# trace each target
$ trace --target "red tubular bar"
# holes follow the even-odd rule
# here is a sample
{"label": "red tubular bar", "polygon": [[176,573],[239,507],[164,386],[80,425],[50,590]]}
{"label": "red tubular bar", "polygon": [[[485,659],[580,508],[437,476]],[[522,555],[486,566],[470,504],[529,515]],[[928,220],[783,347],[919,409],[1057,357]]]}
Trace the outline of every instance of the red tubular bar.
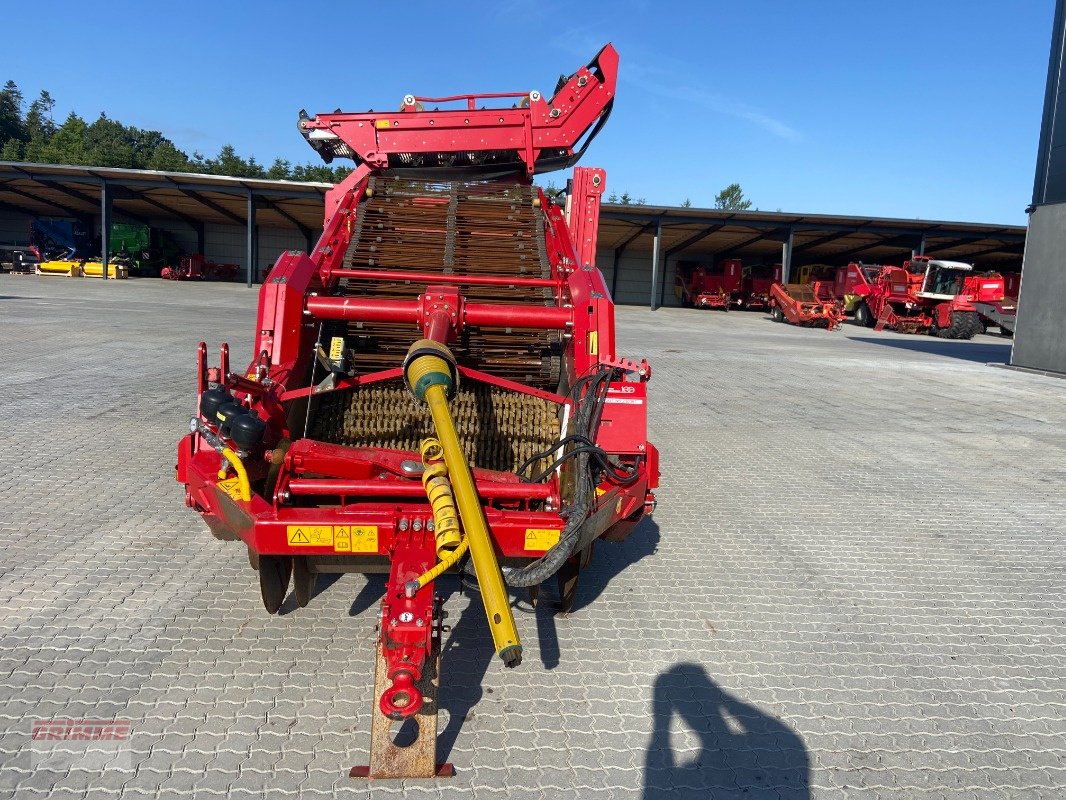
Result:
{"label": "red tubular bar", "polygon": [[396,322],[418,324],[420,316],[420,305],[417,301],[374,299],[319,297],[307,297],[306,310],[318,319],[334,319],[370,322]]}
{"label": "red tubular bar", "polygon": [[487,327],[509,327],[539,329],[565,329],[572,321],[572,309],[555,307],[522,305],[486,304],[469,304],[464,307],[464,321],[467,325]]}
{"label": "red tubular bar", "polygon": [[[421,323],[422,305],[420,300],[393,300],[312,296],[306,300],[306,311],[317,318],[372,322],[391,322],[417,324]],[[488,304],[466,304],[463,309],[463,324],[487,327],[542,329],[564,329],[572,322],[572,310],[568,308],[526,305]]]}
{"label": "red tubular bar", "polygon": [[558,280],[542,278],[515,278],[504,276],[467,276],[452,274],[421,272],[336,269],[330,272],[330,277],[380,281],[397,281],[413,283],[463,285],[547,288],[557,288]]}
{"label": "red tubular bar", "polygon": [[[357,480],[353,479],[322,479],[294,478],[287,484],[287,490],[293,495],[351,495],[370,496],[411,497],[426,498],[426,492],[420,481]],[[479,496],[485,500],[508,499],[529,499],[544,500],[551,496],[551,486],[543,483],[521,483],[477,482],[476,487]]]}

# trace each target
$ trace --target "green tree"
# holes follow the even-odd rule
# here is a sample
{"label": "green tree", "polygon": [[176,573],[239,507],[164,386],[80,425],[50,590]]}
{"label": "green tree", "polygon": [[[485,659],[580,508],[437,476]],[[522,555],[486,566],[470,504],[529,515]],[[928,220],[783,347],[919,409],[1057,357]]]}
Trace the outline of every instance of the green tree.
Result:
{"label": "green tree", "polygon": [[19,139],[11,138],[6,141],[0,151],[0,160],[9,161],[21,161],[23,158],[24,145]]}
{"label": "green tree", "polygon": [[85,165],[89,164],[87,142],[88,126],[84,120],[72,110],[67,118],[49,139],[42,152],[42,159],[45,163],[60,164]]}
{"label": "green tree", "polygon": [[108,118],[102,112],[98,119],[86,128],[84,163],[98,166],[119,168],[130,167],[134,162],[134,149],[130,132],[121,124]]}
{"label": "green tree", "polygon": [[187,155],[176,147],[169,139],[163,139],[156,147],[147,161],[146,168],[152,170],[176,172],[192,172],[193,168]]}
{"label": "green tree", "polygon": [[292,166],[289,161],[281,158],[275,158],[274,162],[266,172],[266,178],[273,180],[288,180],[291,176]]}
{"label": "green tree", "polygon": [[42,90],[38,98],[30,104],[25,120],[26,142],[24,149],[24,157],[27,161],[38,162],[46,160],[45,151],[51,139],[57,130],[52,117],[55,102],[47,91]]}
{"label": "green tree", "polygon": [[680,205],[684,208],[689,208],[693,205],[690,199],[686,197],[682,202]]}
{"label": "green tree", "polygon": [[0,146],[5,146],[10,141],[25,142],[28,138],[25,129],[22,114],[23,95],[13,80],[8,80],[4,87],[0,92]]}
{"label": "green tree", "polygon": [[752,205],[752,201],[745,199],[743,192],[739,183],[732,183],[726,187],[715,196],[715,208],[725,210],[748,210]]}

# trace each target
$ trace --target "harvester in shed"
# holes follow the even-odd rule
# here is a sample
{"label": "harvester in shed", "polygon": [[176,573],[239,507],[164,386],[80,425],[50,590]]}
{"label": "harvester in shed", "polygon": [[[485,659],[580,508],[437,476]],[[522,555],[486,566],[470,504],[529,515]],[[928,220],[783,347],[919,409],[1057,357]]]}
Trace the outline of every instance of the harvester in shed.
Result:
{"label": "harvester in shed", "polygon": [[740,259],[729,259],[714,263],[706,264],[699,262],[681,261],[675,268],[675,294],[683,307],[717,309],[728,311],[733,306],[739,306],[742,298],[742,263]]}
{"label": "harvester in shed", "polygon": [[[521,664],[523,649],[509,594],[528,591],[534,601],[543,582],[558,580],[563,608],[572,603],[578,575],[596,540],[622,541],[654,506],[659,454],[646,437],[648,363],[618,355],[613,304],[594,259],[604,171],[577,167],[563,207],[532,184],[533,175],[574,165],[607,119],[615,94],[618,55],[609,44],[586,66],[560,81],[552,98],[533,92],[434,98],[406,96],[397,112],[301,114],[298,129],[324,160],[354,159],[356,170],[327,194],[324,233],[311,253],[287,252],[274,264],[260,292],[253,359],[246,369],[231,370],[225,344],[214,367],[201,343],[198,356],[198,410],[178,448],[177,479],[186,485],[186,499],[217,535],[246,544],[267,613],[277,613],[292,583],[297,606],[308,604],[318,572],[387,572],[381,607],[369,767],[352,768],[353,777],[431,777],[448,771],[435,757],[438,666],[445,613],[433,587],[444,572],[462,570],[476,580],[496,652],[506,668]],[[391,722],[412,719],[419,725],[416,743],[402,749],[388,736]]]}

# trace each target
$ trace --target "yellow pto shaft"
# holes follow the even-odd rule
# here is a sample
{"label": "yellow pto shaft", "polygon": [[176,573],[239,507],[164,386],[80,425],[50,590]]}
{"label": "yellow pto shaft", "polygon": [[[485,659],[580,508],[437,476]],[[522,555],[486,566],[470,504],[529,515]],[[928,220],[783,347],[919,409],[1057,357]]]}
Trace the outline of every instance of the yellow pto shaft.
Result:
{"label": "yellow pto shaft", "polygon": [[453,489],[496,651],[507,666],[516,666],[520,663],[522,650],[504,582],[470,469],[463,454],[448,406],[448,395],[454,386],[454,359],[447,347],[431,340],[421,340],[412,345],[405,363],[405,378],[413,393],[428,404]]}

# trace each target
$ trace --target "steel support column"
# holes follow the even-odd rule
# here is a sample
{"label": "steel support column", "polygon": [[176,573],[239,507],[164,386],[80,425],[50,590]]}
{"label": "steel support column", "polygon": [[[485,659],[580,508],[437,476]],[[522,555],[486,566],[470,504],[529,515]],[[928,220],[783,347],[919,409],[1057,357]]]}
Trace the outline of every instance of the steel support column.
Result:
{"label": "steel support column", "polygon": [[624,248],[616,248],[614,251],[612,276],[611,285],[611,290],[612,300],[617,301],[617,293],[620,259]]}
{"label": "steel support column", "polygon": [[658,306],[658,288],[660,251],[662,222],[660,217],[656,223],[656,230],[653,242],[651,287],[650,296],[650,310],[655,311]]}
{"label": "steel support column", "polygon": [[246,238],[246,284],[249,289],[253,286],[253,277],[256,269],[257,251],[256,208],[254,194],[250,190],[247,195]]}
{"label": "steel support column", "polygon": [[782,244],[782,284],[790,283],[794,240],[794,227],[789,225],[787,241]]}
{"label": "steel support column", "polygon": [[919,251],[918,249],[918,255],[924,255],[926,247],[926,236],[923,232],[920,239]]}
{"label": "steel support column", "polygon": [[101,244],[102,278],[106,283],[108,277],[109,265],[110,230],[112,211],[112,199],[109,195],[107,180],[101,180],[100,185]]}

